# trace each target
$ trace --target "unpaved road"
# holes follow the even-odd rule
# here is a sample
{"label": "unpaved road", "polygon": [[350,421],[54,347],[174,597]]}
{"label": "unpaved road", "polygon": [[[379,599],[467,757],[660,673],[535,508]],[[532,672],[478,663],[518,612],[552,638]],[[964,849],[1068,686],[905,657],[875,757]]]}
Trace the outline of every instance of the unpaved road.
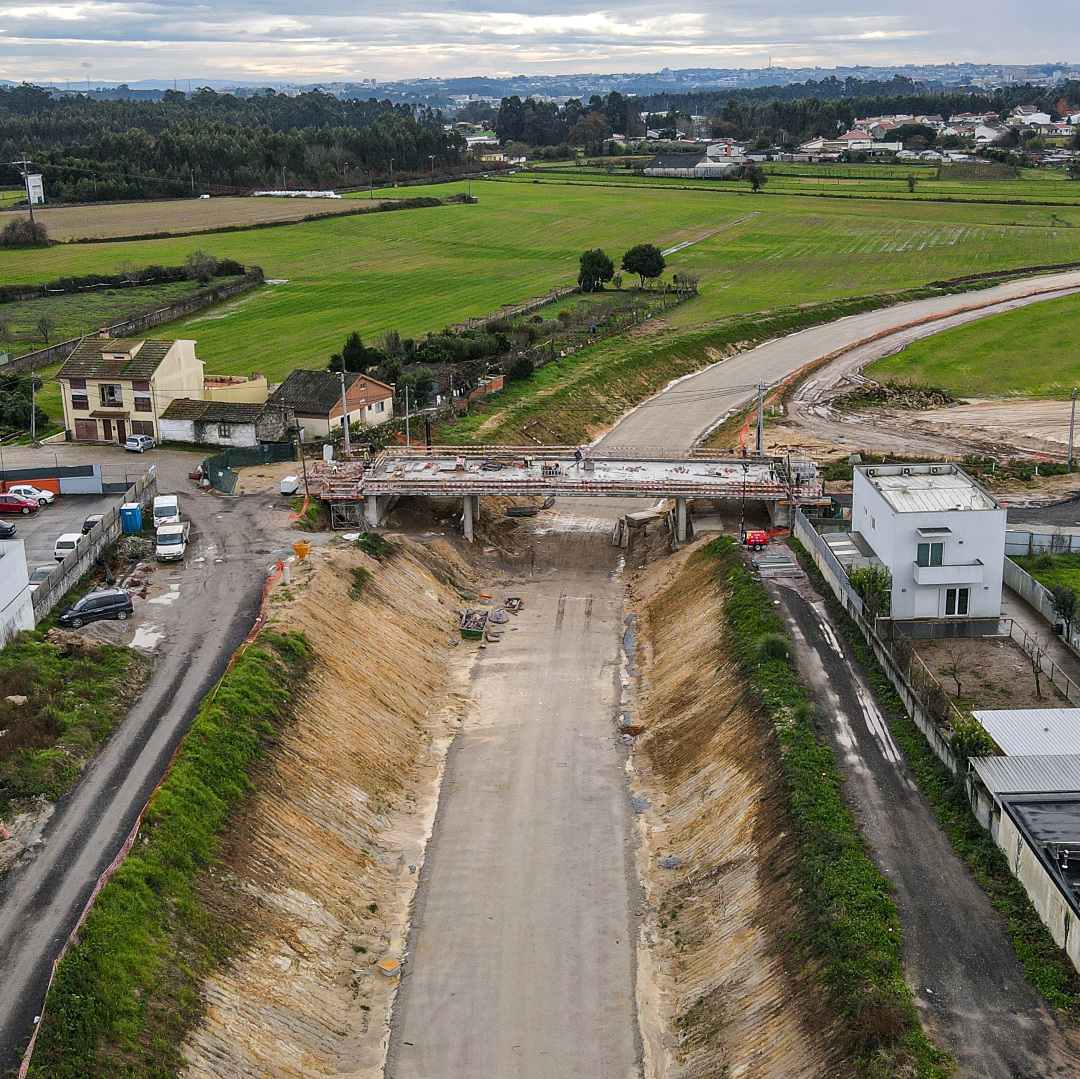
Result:
{"label": "unpaved road", "polygon": [[[17,1063],[41,1009],[51,965],[83,909],[96,879],[117,853],[207,691],[253,623],[271,556],[265,534],[256,528],[249,500],[231,500],[190,492],[180,483],[192,460],[186,455],[157,454],[160,488],[181,493],[181,508],[201,537],[188,554],[177,599],[163,613],[164,636],[157,650],[153,672],[142,694],[71,793],[61,799],[41,838],[0,883],[0,1075]],[[88,452],[85,448],[72,448],[71,459]]]}
{"label": "unpaved road", "polygon": [[929,1035],[955,1055],[959,1074],[974,1079],[1038,1079],[1080,1073],[1080,1049],[1032,990],[986,894],[956,855],[910,773],[867,686],[862,670],[819,594],[805,577],[769,584],[795,642],[798,667],[813,693],[817,711],[835,748],[849,794],[876,862],[893,884],[904,930],[903,967]]}
{"label": "unpaved road", "polygon": [[[732,357],[676,383],[627,415],[600,441],[606,446],[630,446],[688,449],[723,418],[752,400],[759,379],[769,386],[777,384],[806,365],[871,338],[919,321],[949,315],[977,305],[980,310],[966,313],[965,321],[1007,309],[1019,298],[1031,293],[1030,303],[1053,298],[1080,286],[1080,272],[1069,272],[1015,281],[972,293],[911,302],[842,319],[796,333]],[[939,321],[922,328],[944,328],[948,323]]]}
{"label": "unpaved road", "polygon": [[475,703],[449,755],[437,820],[417,895],[408,966],[395,1009],[387,1079],[562,1079],[575,1075],[630,1079],[638,1074],[634,993],[633,869],[629,854],[630,810],[624,773],[625,753],[617,744],[615,721],[622,608],[622,587],[611,578],[616,555],[606,530],[537,536],[533,573],[507,587],[525,598],[526,609],[506,627],[504,639],[480,652],[474,670]]}

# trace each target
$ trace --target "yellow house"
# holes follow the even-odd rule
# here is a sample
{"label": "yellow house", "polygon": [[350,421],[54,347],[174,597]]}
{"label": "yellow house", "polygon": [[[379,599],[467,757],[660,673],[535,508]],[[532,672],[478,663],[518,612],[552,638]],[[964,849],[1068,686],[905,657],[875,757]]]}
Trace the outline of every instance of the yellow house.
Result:
{"label": "yellow house", "polygon": [[76,440],[122,443],[129,434],[143,434],[160,439],[158,418],[173,400],[179,398],[202,398],[204,393],[204,364],[195,356],[195,341],[182,339],[171,341],[100,338],[85,338],[63,364],[57,376],[61,386],[66,427]]}
{"label": "yellow house", "polygon": [[253,374],[250,378],[240,376],[214,375],[206,376],[204,383],[204,398],[209,401],[265,404],[269,395],[269,386],[265,375]]}

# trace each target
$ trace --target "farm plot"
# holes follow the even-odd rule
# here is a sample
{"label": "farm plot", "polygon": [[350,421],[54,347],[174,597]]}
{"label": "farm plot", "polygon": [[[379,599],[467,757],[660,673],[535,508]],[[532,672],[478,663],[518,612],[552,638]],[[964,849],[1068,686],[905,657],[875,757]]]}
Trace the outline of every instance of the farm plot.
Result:
{"label": "farm plot", "polygon": [[1027,396],[1063,395],[1080,382],[1080,342],[1075,331],[1080,317],[1080,296],[1071,296],[992,316],[917,342],[901,352],[878,361],[867,370],[872,377],[907,381],[939,387],[958,397],[981,397],[1013,394]]}
{"label": "farm plot", "polygon": [[[269,284],[263,289],[159,332],[197,338],[200,355],[213,371],[245,373],[258,368],[274,379],[296,366],[321,366],[352,329],[370,341],[389,329],[411,338],[472,317],[481,317],[576,279],[578,257],[585,248],[602,246],[617,260],[632,243],[653,242],[665,248],[739,220],[736,224],[670,256],[669,269],[699,273],[702,295],[667,317],[676,329],[700,327],[730,315],[789,304],[860,296],[988,270],[1080,260],[1079,209],[753,196],[740,184],[693,191],[638,184],[633,190],[583,185],[518,183],[513,180],[472,183],[480,203],[310,222],[286,227],[201,237],[198,245],[211,254],[263,267]],[[192,240],[182,238],[69,246],[0,255],[0,281],[46,280],[63,274],[113,270],[122,262],[168,264],[183,260]],[[410,195],[449,195],[465,190],[464,183],[410,189]]]}

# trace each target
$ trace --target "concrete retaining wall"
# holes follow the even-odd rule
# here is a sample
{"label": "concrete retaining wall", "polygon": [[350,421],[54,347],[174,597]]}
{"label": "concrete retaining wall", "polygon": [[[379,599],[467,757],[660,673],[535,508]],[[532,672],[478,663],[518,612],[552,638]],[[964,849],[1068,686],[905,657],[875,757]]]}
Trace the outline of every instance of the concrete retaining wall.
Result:
{"label": "concrete retaining wall", "polygon": [[[119,502],[111,508],[83,541],[57,567],[40,585],[33,594],[34,624],[41,622],[63,597],[93,566],[104,550],[123,534]],[[128,489],[123,499],[124,502],[138,502],[143,506],[145,519],[153,498],[157,492],[156,469],[151,465],[150,470]]]}

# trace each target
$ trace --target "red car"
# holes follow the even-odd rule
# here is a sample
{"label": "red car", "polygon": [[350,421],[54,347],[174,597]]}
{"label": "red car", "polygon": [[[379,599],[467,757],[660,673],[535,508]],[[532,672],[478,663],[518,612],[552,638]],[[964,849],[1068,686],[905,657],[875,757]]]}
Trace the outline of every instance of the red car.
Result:
{"label": "red car", "polygon": [[37,511],[39,507],[37,501],[18,495],[8,493],[0,495],[0,513],[7,514],[20,513],[24,515],[28,515]]}
{"label": "red car", "polygon": [[755,550],[760,550],[767,546],[768,540],[768,532],[761,530],[750,530],[745,535],[745,545]]}

